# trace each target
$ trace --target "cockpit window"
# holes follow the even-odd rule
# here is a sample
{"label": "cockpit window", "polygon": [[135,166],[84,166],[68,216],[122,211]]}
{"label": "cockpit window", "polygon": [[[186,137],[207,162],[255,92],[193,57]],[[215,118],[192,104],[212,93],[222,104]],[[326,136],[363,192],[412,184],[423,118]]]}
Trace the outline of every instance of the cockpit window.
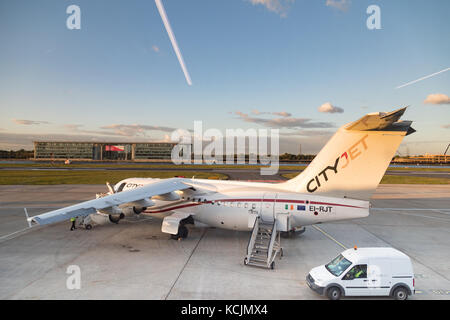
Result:
{"label": "cockpit window", "polygon": [[348,260],[341,254],[338,256],[325,266],[327,270],[335,276],[340,276],[352,263]]}

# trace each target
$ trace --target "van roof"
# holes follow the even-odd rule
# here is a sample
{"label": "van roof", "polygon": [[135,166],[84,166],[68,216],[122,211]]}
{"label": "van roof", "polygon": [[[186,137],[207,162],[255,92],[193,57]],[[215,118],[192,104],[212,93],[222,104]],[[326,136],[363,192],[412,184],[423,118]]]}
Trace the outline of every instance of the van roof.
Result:
{"label": "van roof", "polygon": [[405,254],[400,251],[390,247],[378,247],[374,248],[366,248],[348,249],[341,253],[347,258],[352,261],[352,259],[371,258],[398,258],[405,259],[405,258],[409,259],[409,257]]}

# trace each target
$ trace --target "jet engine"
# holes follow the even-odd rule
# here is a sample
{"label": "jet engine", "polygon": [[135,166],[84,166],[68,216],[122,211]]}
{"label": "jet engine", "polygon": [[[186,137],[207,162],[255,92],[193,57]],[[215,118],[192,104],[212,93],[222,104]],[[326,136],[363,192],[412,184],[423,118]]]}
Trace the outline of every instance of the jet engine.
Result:
{"label": "jet engine", "polygon": [[130,206],[132,207],[128,207],[122,208],[122,211],[125,216],[130,216],[134,214],[139,214],[147,209],[146,208],[146,207],[139,206],[141,207],[135,206]]}
{"label": "jet engine", "polygon": [[121,212],[126,216],[130,216],[135,214],[139,214],[146,210],[147,208],[155,205],[155,204],[152,200],[148,199],[143,199],[141,200],[132,202],[121,205],[120,208]]}
{"label": "jet engine", "polygon": [[118,222],[125,217],[124,213],[119,213],[121,214],[110,214],[108,215],[110,223],[111,222],[116,224],[120,223]]}

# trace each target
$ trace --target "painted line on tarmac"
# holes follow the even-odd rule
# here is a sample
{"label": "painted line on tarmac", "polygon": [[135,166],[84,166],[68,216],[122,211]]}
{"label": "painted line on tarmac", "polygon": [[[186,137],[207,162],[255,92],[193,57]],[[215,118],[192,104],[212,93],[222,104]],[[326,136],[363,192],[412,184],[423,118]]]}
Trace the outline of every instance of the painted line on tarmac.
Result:
{"label": "painted line on tarmac", "polygon": [[[408,208],[370,208],[370,210],[383,211],[429,211],[442,214],[449,215],[450,215],[450,209],[428,209]],[[416,214],[405,212],[397,212],[397,214],[401,214],[411,216],[433,219],[438,220],[449,221],[450,223],[450,219],[443,218],[424,215]]]}
{"label": "painted line on tarmac", "polygon": [[[26,228],[19,230],[7,235],[0,237],[0,242],[2,242],[6,241],[11,240],[21,235],[22,235],[22,233],[27,231],[33,229],[33,227],[26,227]],[[14,235],[16,235],[15,237],[9,238],[10,237]]]}
{"label": "painted line on tarmac", "polygon": [[320,228],[315,225],[313,225],[314,228],[323,234],[331,240],[340,246],[345,249],[349,249],[347,247],[338,241],[330,235]]}
{"label": "painted line on tarmac", "polygon": [[439,210],[449,211],[449,212],[445,214],[450,214],[450,210],[450,209],[444,208],[435,209],[429,208],[370,208],[370,210],[377,210],[381,211],[385,210],[400,211],[441,211]]}
{"label": "painted line on tarmac", "polygon": [[205,235],[207,231],[207,228],[205,228],[199,239],[189,256],[178,275],[168,292],[164,299],[165,300],[167,300],[178,281],[181,275],[184,271],[186,267],[190,261],[193,255],[201,241]]}

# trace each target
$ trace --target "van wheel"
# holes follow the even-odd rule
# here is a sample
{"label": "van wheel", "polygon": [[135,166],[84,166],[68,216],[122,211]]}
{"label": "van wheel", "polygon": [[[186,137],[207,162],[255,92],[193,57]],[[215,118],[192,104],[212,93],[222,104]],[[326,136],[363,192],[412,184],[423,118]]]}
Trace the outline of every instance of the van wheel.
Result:
{"label": "van wheel", "polygon": [[337,287],[332,287],[327,290],[327,297],[331,300],[338,300],[340,299],[342,294],[340,289]]}
{"label": "van wheel", "polygon": [[408,297],[408,293],[406,289],[407,288],[401,287],[397,288],[396,288],[393,294],[393,297],[397,300],[406,300]]}

